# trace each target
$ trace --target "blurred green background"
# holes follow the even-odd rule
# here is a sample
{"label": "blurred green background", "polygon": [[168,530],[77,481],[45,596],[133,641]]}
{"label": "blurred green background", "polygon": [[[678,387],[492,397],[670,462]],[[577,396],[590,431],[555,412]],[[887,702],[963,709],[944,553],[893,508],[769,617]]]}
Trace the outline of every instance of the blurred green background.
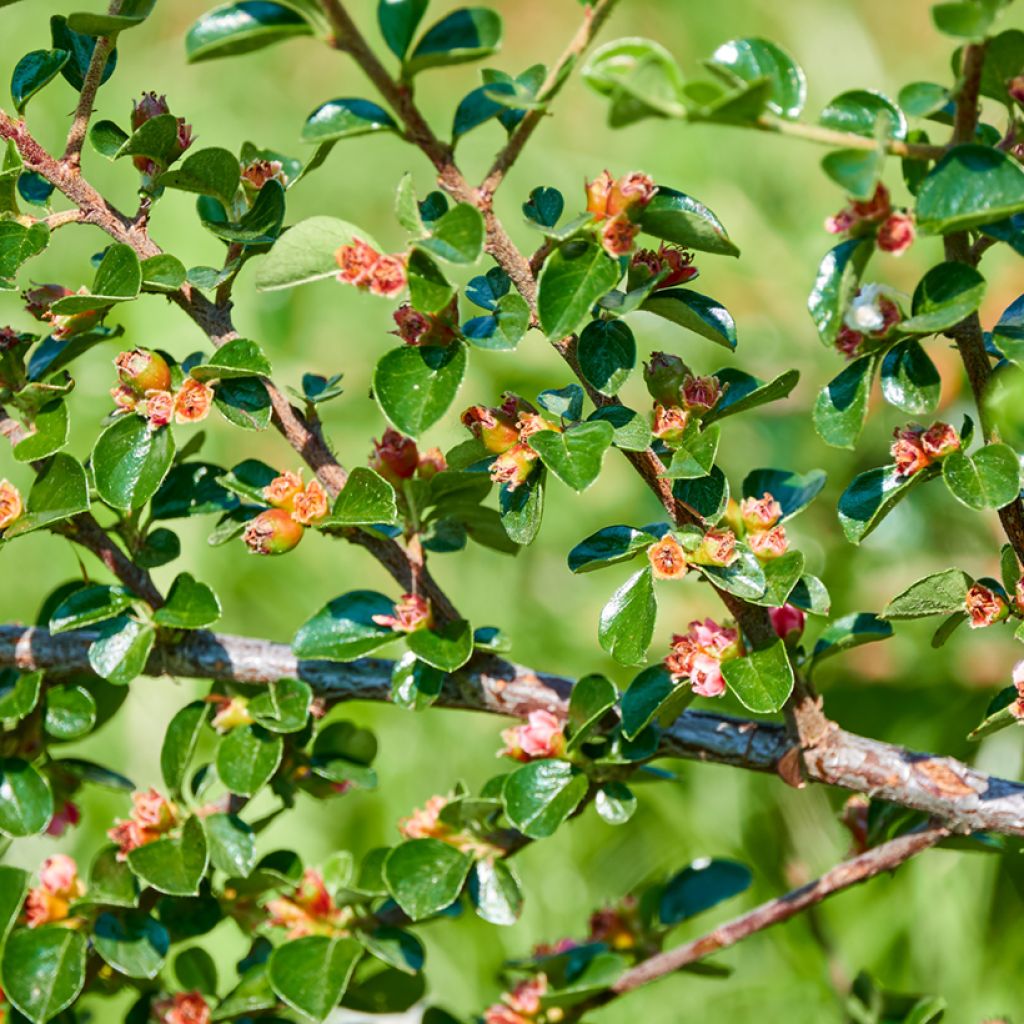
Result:
{"label": "blurred green background", "polygon": [[[999,537],[995,516],[969,515],[938,486],[918,493],[857,551],[843,541],[834,512],[836,496],[856,472],[885,461],[887,437],[902,416],[877,401],[858,453],[830,450],[812,432],[808,412],[815,393],[842,365],[817,339],[804,305],[819,259],[831,243],[821,224],[844,200],[817,167],[822,152],[803,143],[726,128],[649,121],[615,133],[606,127],[604,102],[574,80],[499,193],[498,212],[524,248],[537,240],[523,225],[518,206],[537,184],[555,185],[581,205],[583,181],[607,166],[615,175],[637,167],[711,205],[743,251],[740,260],[701,256],[698,288],[721,300],[737,320],[740,343],[735,357],[654,317],[633,318],[642,353],[661,348],[681,353],[702,373],[733,363],[765,377],[797,365],[803,377],[791,400],[726,425],[722,461],[735,487],[756,465],[829,470],[828,491],[792,528],[793,538],[831,589],[834,614],[876,609],[914,579],[954,562],[975,575],[996,574]],[[945,995],[953,1023],[1021,1011],[1018,939],[1024,877],[1018,858],[936,852],[822,907],[817,938],[804,917],[763,934],[718,958],[737,972],[729,983],[682,975],[595,1014],[606,1022],[786,1021],[792,1024],[842,1020],[837,982],[867,967],[888,987]],[[613,829],[591,814],[516,859],[529,898],[520,923],[502,930],[468,919],[423,927],[432,998],[459,1013],[478,1011],[498,994],[495,973],[504,958],[524,955],[535,942],[584,932],[590,909],[701,855],[729,856],[751,864],[756,882],[746,895],[679,930],[683,939],[826,868],[844,855],[848,839],[834,818],[844,796],[818,787],[797,793],[773,778],[680,762],[677,781],[644,788],[632,825]],[[756,1],[625,0],[602,38],[641,34],[664,42],[689,74],[727,37],[761,34],[784,44],[808,71],[810,117],[840,90],[870,86],[892,94],[912,79],[948,82],[951,43],[934,33],[925,0],[794,0],[771,5]],[[553,484],[540,540],[514,559],[476,547],[431,562],[442,585],[476,624],[498,624],[511,635],[516,660],[571,676],[602,670],[624,687],[632,676],[610,663],[595,642],[598,611],[629,569],[572,577],[564,562],[571,545],[601,525],[653,521],[659,510],[623,460],[610,456],[600,482],[582,498]],[[207,0],[164,0],[146,25],[125,37],[116,74],[100,93],[97,114],[127,124],[132,97],[156,89],[193,125],[199,144],[238,148],[243,141],[306,157],[297,134],[306,115],[329,97],[374,95],[352,62],[308,38],[239,58],[187,67],[181,38]],[[1016,659],[1008,631],[960,632],[948,648],[931,651],[929,624],[900,625],[896,639],[835,659],[819,675],[830,713],[845,727],[888,740],[968,758],[985,770],[1019,778],[1022,740],[1015,729],[971,747],[963,739]],[[353,705],[345,714],[376,729],[382,744],[380,790],[319,805],[307,800],[261,837],[263,850],[294,844],[311,864],[340,848],[361,852],[397,838],[394,821],[461,778],[476,787],[494,772],[500,722],[482,716]],[[270,354],[278,382],[296,384],[304,371],[345,374],[345,395],[323,408],[328,432],[346,466],[360,465],[385,422],[367,393],[373,363],[392,343],[389,304],[329,282],[283,293],[256,294],[249,269],[236,287],[236,324]],[[286,560],[251,559],[239,543],[210,549],[207,522],[178,523],[185,555],[155,574],[162,587],[185,568],[216,587],[225,608],[221,629],[283,640],[330,598],[358,586],[395,592],[382,570],[361,550],[313,534]],[[357,222],[394,250],[405,242],[391,212],[395,185],[410,170],[422,195],[433,186],[426,159],[393,136],[340,143],[325,166],[289,195],[289,221],[322,212]],[[76,748],[146,784],[159,782],[158,746],[165,721],[201,687],[191,681],[137,680],[119,717]],[[29,621],[51,588],[80,573],[79,550],[39,533],[5,548],[0,563],[0,621]],[[492,63],[513,73],[557,56],[581,15],[576,0],[498,0],[507,24],[503,53]],[[563,365],[535,333],[513,354],[475,352],[456,407],[493,400],[507,387],[528,395],[569,382]],[[129,344],[164,347],[181,359],[206,341],[191,322],[157,296],[115,310]],[[220,262],[222,245],[199,228],[189,195],[167,193],[152,217],[154,239],[190,266]],[[20,842],[7,856],[29,868],[60,846],[87,862],[128,800],[91,788],[84,793],[85,824],[66,839]],[[72,451],[87,456],[108,406],[116,342],[79,366]],[[92,278],[87,258],[107,243],[97,230],[72,226],[24,276],[76,287]],[[49,46],[47,17],[82,5],[33,1],[2,11],[2,80],[25,50]],[[296,469],[296,456],[276,433],[241,433],[211,418],[205,455],[229,465],[248,456]],[[418,93],[430,122],[446,135],[457,100],[480,82],[478,65],[424,73]],[[663,586],[653,657],[695,615],[717,614],[701,588]],[[47,147],[60,148],[76,95],[60,78],[29,106],[29,125]],[[1016,257],[994,251],[987,258],[986,326],[1017,296],[1022,281]],[[883,256],[868,275],[907,290],[940,254],[940,243],[926,239],[900,261]],[[134,209],[135,173],[87,151],[84,172],[122,209]],[[966,408],[960,371],[942,339],[928,345],[944,374],[942,417],[957,422]],[[464,139],[459,156],[471,179],[480,177],[503,136],[494,122]],[[231,925],[204,940],[228,964],[246,945]],[[0,297],[0,322],[32,329],[16,295]],[[424,440],[446,448],[463,437],[454,414]],[[0,473],[27,490],[31,474],[0,448]],[[376,41],[370,1],[350,4]],[[626,404],[647,403],[638,377],[624,389]],[[897,202],[908,200],[894,161],[887,174]],[[86,554],[84,570],[101,578],[103,569]],[[1004,21],[1024,26],[1019,4]]]}

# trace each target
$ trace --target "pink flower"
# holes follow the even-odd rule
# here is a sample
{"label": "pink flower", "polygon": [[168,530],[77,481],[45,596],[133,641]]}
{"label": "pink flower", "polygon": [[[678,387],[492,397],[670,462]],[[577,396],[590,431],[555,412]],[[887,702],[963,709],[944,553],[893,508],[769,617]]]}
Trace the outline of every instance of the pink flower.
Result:
{"label": "pink flower", "polygon": [[519,982],[512,991],[502,994],[502,1002],[490,1006],[484,1013],[484,1024],[531,1024],[541,1010],[541,999],[547,990],[547,978],[542,972],[533,978]]}
{"label": "pink flower", "polygon": [[507,487],[508,491],[513,491],[528,480],[534,470],[539,456],[527,443],[517,443],[507,451],[497,457],[490,467],[490,478],[494,482]]}
{"label": "pink flower", "polygon": [[25,905],[26,925],[31,928],[66,920],[69,915],[71,902],[84,895],[85,890],[78,876],[77,865],[73,859],[63,854],[57,854],[43,861],[39,875],[39,886],[31,889],[27,896]]}
{"label": "pink flower", "polygon": [[269,925],[288,929],[287,938],[294,939],[316,934],[327,935],[339,934],[349,923],[353,915],[349,908],[339,908],[328,891],[322,874],[315,869],[306,868],[296,889],[288,897],[278,897],[266,902],[265,909],[269,912]]}
{"label": "pink flower", "polygon": [[335,253],[335,260],[339,267],[338,279],[342,282],[359,286],[368,286],[372,272],[380,256],[374,248],[356,236],[350,244],[341,246]]}
{"label": "pink flower", "polygon": [[776,525],[782,517],[783,511],[779,502],[768,492],[764,492],[761,498],[749,497],[742,500],[740,507],[740,513],[745,527],[749,530],[766,530]]}
{"label": "pink flower", "polygon": [[433,838],[443,838],[451,833],[451,828],[440,820],[440,814],[448,802],[448,798],[440,795],[435,795],[428,800],[423,808],[415,809],[410,816],[399,821],[398,826],[401,835],[406,839]]}
{"label": "pink flower", "polygon": [[203,995],[196,991],[184,993],[177,993],[167,999],[158,1001],[153,1004],[153,1010],[158,1016],[159,1024],[209,1024],[211,1017],[211,1011]]}
{"label": "pink flower", "polygon": [[0,484],[0,531],[4,530],[15,522],[23,514],[23,503],[19,490],[6,479],[1,479]]}
{"label": "pink flower", "polygon": [[518,411],[475,405],[466,409],[461,416],[461,422],[474,436],[481,441],[486,450],[494,454],[502,454],[512,448],[519,441],[518,418]]}
{"label": "pink flower", "polygon": [[687,373],[682,388],[682,403],[684,408],[702,413],[714,407],[722,397],[723,389],[718,378],[714,376],[708,376],[696,377]]}
{"label": "pink flower", "polygon": [[181,388],[174,397],[174,410],[175,422],[179,424],[188,424],[200,422],[208,416],[212,407],[215,393],[212,387],[193,378],[186,378]]}
{"label": "pink flower", "polygon": [[764,561],[772,560],[780,557],[787,552],[789,545],[784,525],[779,524],[767,530],[755,531],[748,533],[746,539],[748,545],[759,560]]}
{"label": "pink flower", "polygon": [[116,386],[109,391],[116,407],[113,413],[118,414],[134,411],[139,401],[139,397],[135,391],[127,385],[122,384]]}
{"label": "pink flower", "polygon": [[174,398],[170,392],[165,390],[151,390],[146,392],[144,402],[139,405],[139,409],[148,421],[148,427],[151,432],[164,427],[170,423],[174,413]]}
{"label": "pink flower", "polygon": [[639,229],[626,214],[620,214],[607,221],[601,231],[601,244],[607,254],[614,259],[632,252]]}
{"label": "pink flower", "polygon": [[498,756],[507,756],[522,762],[562,756],[565,749],[565,740],[562,720],[547,710],[534,710],[528,716],[527,723],[502,731],[501,736],[505,744]]}
{"label": "pink flower", "polygon": [[894,212],[880,225],[876,238],[879,249],[897,256],[902,255],[911,245],[915,238],[916,232],[914,220],[910,214],[903,212]]}
{"label": "pink flower", "polygon": [[[655,290],[667,289],[698,277],[699,270],[693,265],[693,253],[684,248],[662,243],[657,251],[646,249],[640,249],[633,255],[630,268],[631,272],[630,283],[632,287],[641,284],[662,273],[666,274],[655,287]],[[641,281],[638,271],[644,275]]]}
{"label": "pink flower", "polygon": [[970,617],[970,627],[974,629],[990,626],[1006,618],[1008,614],[1008,608],[1003,598],[990,589],[979,583],[974,583],[968,590],[965,601],[965,608]]}
{"label": "pink flower", "polygon": [[689,418],[688,412],[676,406],[667,407],[655,402],[653,415],[652,430],[652,435],[670,445],[679,443],[685,431]]}
{"label": "pink flower", "polygon": [[921,446],[930,459],[941,458],[960,448],[961,442],[956,429],[950,425],[942,422],[935,422],[920,437]]}
{"label": "pink flower", "polygon": [[671,652],[663,661],[675,681],[688,678],[695,693],[702,696],[719,696],[725,692],[725,682],[721,672],[721,663],[739,656],[740,650],[739,634],[736,629],[720,626],[709,618],[702,621],[691,621],[687,635],[673,635]]}
{"label": "pink flower", "polygon": [[395,605],[393,615],[377,614],[372,616],[373,621],[379,625],[388,627],[397,632],[410,633],[420,630],[432,628],[433,622],[432,610],[428,601],[420,595],[412,594],[405,594]]}
{"label": "pink flower", "polygon": [[726,567],[735,562],[739,555],[736,551],[736,537],[732,530],[723,528],[707,529],[696,555],[695,561],[706,565]]}
{"label": "pink flower", "polygon": [[54,895],[75,896],[81,895],[83,889],[78,877],[77,863],[70,857],[64,854],[55,854],[44,861],[41,867],[39,877],[41,886],[46,890]]}
{"label": "pink flower", "polygon": [[46,834],[55,837],[61,837],[69,828],[77,826],[81,819],[81,814],[77,804],[67,799],[61,808],[55,813],[46,829]]}
{"label": "pink flower", "polygon": [[391,298],[397,296],[405,289],[407,282],[406,263],[404,257],[392,255],[382,255],[375,263],[370,273],[368,284],[371,293],[379,296]]}
{"label": "pink flower", "polygon": [[655,578],[665,580],[683,578],[689,569],[685,551],[682,546],[670,532],[647,549],[647,555],[652,567]]}
{"label": "pink flower", "polygon": [[613,218],[635,207],[647,205],[658,189],[650,175],[640,172],[630,172],[615,181],[606,169],[598,178],[586,185],[587,209],[598,221]]}
{"label": "pink flower", "polygon": [[287,179],[281,162],[275,160],[257,159],[241,167],[241,181],[247,192],[258,193],[268,181],[275,180],[283,186],[287,186]]}
{"label": "pink flower", "polygon": [[894,431],[894,441],[890,448],[890,453],[895,465],[895,469],[898,476],[909,477],[927,467],[932,460],[924,448],[922,439],[924,432],[923,428],[912,424]]}
{"label": "pink flower", "polygon": [[716,697],[724,694],[726,687],[724,678],[721,671],[721,664],[716,658],[703,653],[699,653],[694,656],[689,675],[692,688],[697,695],[707,697]]}
{"label": "pink flower", "polygon": [[135,821],[143,827],[163,832],[170,830],[178,824],[178,811],[176,806],[168,800],[153,787],[146,791],[137,791],[132,794],[133,807],[132,816]]}
{"label": "pink flower", "polygon": [[769,609],[769,615],[773,628],[777,635],[788,643],[797,641],[804,631],[806,620],[806,614],[802,609],[790,604],[786,604],[780,607]]}

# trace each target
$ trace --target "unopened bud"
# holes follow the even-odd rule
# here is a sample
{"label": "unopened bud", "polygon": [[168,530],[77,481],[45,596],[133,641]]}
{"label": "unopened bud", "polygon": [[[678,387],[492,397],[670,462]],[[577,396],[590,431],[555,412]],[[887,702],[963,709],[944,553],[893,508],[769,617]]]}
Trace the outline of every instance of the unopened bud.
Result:
{"label": "unopened bud", "polygon": [[690,371],[686,363],[678,356],[663,352],[652,352],[649,362],[644,363],[644,381],[651,396],[655,401],[666,407],[680,406],[682,387]]}
{"label": "unopened bud", "polygon": [[133,107],[130,122],[133,131],[137,131],[144,124],[155,117],[170,113],[169,107],[165,96],[159,96],[153,91],[143,92],[141,99],[137,101],[133,100]]}
{"label": "unopened bud", "polygon": [[208,698],[216,704],[218,709],[211,720],[211,724],[216,731],[223,734],[228,732],[235,728],[250,724],[256,721],[248,711],[248,699],[241,696],[230,697],[215,695]]}
{"label": "unopened bud", "polygon": [[948,424],[941,422],[935,422],[920,437],[921,446],[930,458],[935,459],[941,458],[960,448],[961,444],[960,438],[955,428]]}
{"label": "unopened bud", "polygon": [[249,521],[243,533],[243,541],[253,553],[261,555],[280,555],[290,551],[301,541],[304,531],[302,525],[296,522],[286,510],[273,508],[264,511]]}
{"label": "unopened bud", "polygon": [[1008,95],[1019,104],[1024,106],[1024,75],[1018,75],[1009,82],[1007,87]]}
{"label": "unopened bud", "polygon": [[914,220],[910,214],[903,212],[894,212],[880,225],[876,238],[879,249],[897,256],[902,255],[912,244],[916,236],[916,232]]}
{"label": "unopened bud", "polygon": [[684,380],[682,391],[682,403],[684,408],[692,410],[702,414],[715,406],[722,397],[723,389],[717,376],[707,376],[697,377],[687,374]]}
{"label": "unopened bud", "polygon": [[172,380],[170,368],[162,356],[157,352],[140,348],[120,353],[114,362],[119,377],[123,384],[140,396],[151,390],[166,391],[170,389]]}
{"label": "unopened bud", "polygon": [[802,635],[806,624],[806,614],[802,609],[790,604],[786,604],[780,607],[769,609],[769,615],[774,631],[786,644],[795,644]]}
{"label": "unopened bud", "polygon": [[744,527],[748,530],[755,531],[769,529],[777,524],[782,517],[783,511],[781,506],[770,493],[764,492],[761,498],[749,497],[743,499],[740,505],[740,513]]}
{"label": "unopened bud", "polygon": [[447,469],[447,463],[443,453],[438,447],[433,447],[422,453],[419,458],[416,474],[419,479],[428,480]]}
{"label": "unopened bud", "polygon": [[389,427],[380,441],[374,441],[374,450],[369,459],[369,466],[394,486],[399,486],[403,480],[409,479],[414,475],[419,464],[419,453],[414,440]]}
{"label": "unopened bud", "polygon": [[646,550],[655,578],[666,580],[681,578],[685,576],[689,568],[684,548],[670,532]]}
{"label": "unopened bud", "polygon": [[689,420],[689,414],[684,410],[678,407],[666,407],[656,403],[654,409],[652,428],[652,435],[670,446],[677,445],[681,442]]}
{"label": "unopened bud", "polygon": [[770,561],[780,557],[788,551],[788,539],[783,525],[777,525],[767,530],[748,532],[746,542],[758,559],[763,562]]}
{"label": "unopened bud", "polygon": [[660,274],[664,275],[655,287],[656,290],[671,288],[696,278],[699,272],[693,264],[693,254],[688,250],[678,246],[667,245],[663,243],[658,250],[640,249],[633,255],[629,270],[627,286],[630,290],[639,287]]}

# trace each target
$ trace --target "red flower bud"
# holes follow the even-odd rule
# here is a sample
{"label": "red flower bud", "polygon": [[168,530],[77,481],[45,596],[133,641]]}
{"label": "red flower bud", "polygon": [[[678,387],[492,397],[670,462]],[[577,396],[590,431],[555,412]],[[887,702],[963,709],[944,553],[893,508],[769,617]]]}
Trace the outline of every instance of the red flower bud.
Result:
{"label": "red flower bud", "polygon": [[950,425],[942,422],[936,422],[921,435],[920,442],[926,454],[932,459],[941,458],[960,448],[961,442],[956,429]]}
{"label": "red flower bud", "polygon": [[243,533],[243,540],[253,553],[261,555],[280,555],[290,551],[301,541],[304,531],[302,525],[295,521],[285,509],[272,508],[264,511],[249,521]]}
{"label": "red flower bud", "polygon": [[647,549],[647,555],[652,567],[655,578],[664,580],[681,578],[685,576],[689,568],[685,551],[677,539],[670,533]]}
{"label": "red flower bud", "polygon": [[632,252],[639,227],[630,220],[627,214],[621,214],[607,221],[601,231],[601,244],[607,254],[614,259]]}
{"label": "red flower bud", "polygon": [[803,610],[790,604],[786,604],[780,607],[769,609],[769,615],[773,628],[777,635],[789,645],[798,641],[804,630],[806,622],[806,615]]}
{"label": "red flower bud", "polygon": [[902,212],[894,212],[880,225],[876,238],[879,249],[897,256],[901,255],[908,249],[915,239],[916,231],[913,217],[909,214]]}
{"label": "red flower bud", "polygon": [[416,310],[408,303],[402,304],[392,315],[398,329],[394,333],[409,345],[433,345],[444,346],[448,345],[459,336],[459,318],[457,298],[453,298],[450,304],[439,313],[428,315]]}
{"label": "red flower bud", "polygon": [[144,124],[155,117],[171,113],[165,96],[159,96],[153,91],[143,93],[141,99],[133,102],[133,107],[130,122],[133,131],[137,131]]}
{"label": "red flower bud", "polygon": [[1010,97],[1019,104],[1024,106],[1024,74],[1015,77],[1008,83],[1007,90]]}
{"label": "red flower bud", "polygon": [[680,358],[672,354],[661,352],[652,352],[649,362],[644,363],[644,380],[649,393],[655,401],[666,407],[680,406],[683,383],[690,373],[689,366]]}
{"label": "red flower bud", "polygon": [[338,277],[339,281],[358,286],[364,286],[368,285],[371,273],[381,255],[374,249],[360,238],[353,238],[352,243],[340,247],[335,254],[335,258],[340,270]]}
{"label": "red flower bud", "polygon": [[438,447],[434,447],[420,454],[416,474],[419,479],[429,480],[439,473],[445,471],[448,467],[443,453]]}
{"label": "red flower bud", "polygon": [[404,257],[392,255],[382,255],[375,264],[369,276],[369,289],[371,293],[379,296],[391,298],[397,296],[405,289],[407,282],[406,263]]}
{"label": "red flower bud", "polygon": [[163,390],[151,390],[146,392],[144,401],[137,406],[137,410],[148,420],[148,426],[150,430],[154,431],[168,425],[171,421],[174,411],[174,398],[170,391]]}
{"label": "red flower bud", "polygon": [[424,314],[416,310],[408,303],[403,303],[393,314],[393,318],[398,328],[396,334],[409,345],[418,346],[431,329],[431,320]]}
{"label": "red flower bud", "polygon": [[23,514],[23,503],[19,490],[6,479],[1,479],[0,484],[0,531],[6,530],[10,526]]}
{"label": "red flower bud", "polygon": [[613,218],[633,208],[647,205],[657,191],[657,187],[651,177],[641,172],[632,172],[615,181],[607,170],[586,185],[587,209],[598,221]]}
{"label": "red flower bud", "polygon": [[123,384],[140,396],[151,390],[168,391],[171,386],[171,371],[167,363],[159,353],[147,349],[137,348],[130,351],[120,353],[114,362],[119,377]]}
{"label": "red flower bud", "polygon": [[374,450],[369,460],[370,467],[395,486],[399,486],[402,480],[409,479],[414,475],[419,464],[419,453],[415,441],[388,427],[380,441],[374,441]]}
{"label": "red flower bud", "polygon": [[632,258],[628,280],[628,287],[632,289],[640,286],[659,274],[665,274],[655,287],[655,290],[666,289],[691,280],[697,277],[699,272],[693,264],[693,254],[684,248],[662,243],[657,251],[646,249],[639,249]]}

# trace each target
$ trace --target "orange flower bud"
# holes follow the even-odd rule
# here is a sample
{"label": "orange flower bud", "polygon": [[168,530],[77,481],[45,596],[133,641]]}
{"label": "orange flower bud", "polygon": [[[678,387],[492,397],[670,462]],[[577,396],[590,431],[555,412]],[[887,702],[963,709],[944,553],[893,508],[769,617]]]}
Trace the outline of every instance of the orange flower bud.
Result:
{"label": "orange flower bud", "polygon": [[381,255],[367,243],[358,238],[353,238],[352,243],[340,247],[335,254],[335,258],[340,270],[338,277],[340,282],[361,286],[368,285],[371,273]]}
{"label": "orange flower bud", "polygon": [[700,564],[726,567],[732,564],[739,555],[735,550],[736,537],[732,530],[726,529],[709,529],[705,534],[700,546],[695,554],[694,559]]}
{"label": "orange flower bud", "polygon": [[513,491],[527,480],[532,473],[539,457],[528,444],[518,443],[501,455],[491,464],[490,477],[494,483],[507,486],[509,491]]}
{"label": "orange flower bud", "polygon": [[120,379],[123,384],[140,396],[151,390],[162,391],[170,390],[172,381],[170,368],[162,356],[157,352],[140,348],[136,348],[127,352],[121,352],[114,361]]}
{"label": "orange flower bud", "polygon": [[295,548],[303,536],[303,526],[297,522],[283,509],[272,508],[262,512],[249,521],[243,533],[243,540],[253,553],[261,555],[278,555],[286,553]]}
{"label": "orange flower bud", "polygon": [[689,417],[687,411],[677,407],[665,407],[660,404],[656,403],[654,409],[652,428],[652,435],[670,445],[677,444],[681,441],[687,425]]}
{"label": "orange flower bud", "polygon": [[295,496],[303,490],[303,485],[300,474],[285,471],[263,488],[262,493],[263,497],[271,507],[286,509],[289,513],[292,509]]}
{"label": "orange flower bud", "polygon": [[171,421],[174,411],[175,400],[171,392],[164,390],[153,390],[146,392],[144,401],[137,407],[148,421],[148,426],[151,431],[167,426]]}
{"label": "orange flower bud", "polygon": [[371,293],[379,296],[391,298],[397,296],[405,289],[407,282],[406,262],[404,257],[392,255],[383,255],[376,262],[369,276],[368,285]]}
{"label": "orange flower bud", "polygon": [[787,552],[789,545],[784,526],[777,525],[767,530],[749,532],[746,539],[749,546],[759,560],[765,562],[780,557]]}

